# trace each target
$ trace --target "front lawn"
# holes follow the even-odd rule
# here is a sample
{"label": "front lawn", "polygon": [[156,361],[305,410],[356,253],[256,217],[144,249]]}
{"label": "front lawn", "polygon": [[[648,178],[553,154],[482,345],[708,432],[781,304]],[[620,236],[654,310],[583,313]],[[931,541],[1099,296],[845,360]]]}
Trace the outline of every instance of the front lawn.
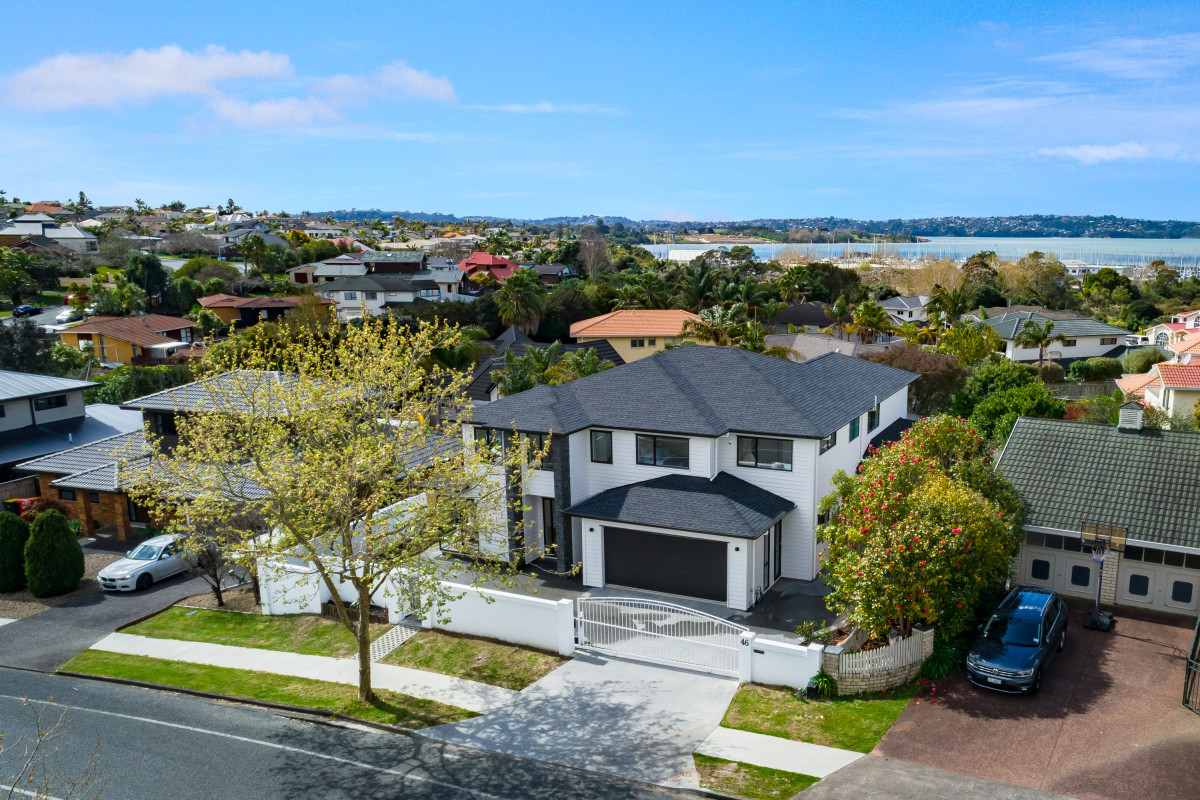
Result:
{"label": "front lawn", "polygon": [[417,634],[381,660],[383,663],[446,674],[516,690],[521,690],[564,663],[567,659],[551,653],[507,643],[430,630],[426,630]]}
{"label": "front lawn", "polygon": [[[221,644],[335,657],[352,657],[357,651],[354,635],[339,622],[314,615],[290,615],[270,616],[214,610],[194,609],[176,606],[121,632],[142,636]],[[375,639],[390,627],[385,625],[373,625],[371,635]]]}
{"label": "front lawn", "polygon": [[825,698],[815,701],[799,699],[795,690],[784,687],[742,684],[728,709],[722,726],[869,754],[917,692],[917,684],[912,684],[883,693]]}
{"label": "front lawn", "polygon": [[364,704],[358,700],[355,686],[246,670],[225,668],[86,649],[61,669],[76,672],[145,681],[243,698],[302,706],[326,712],[334,712],[369,721],[409,728],[420,728],[449,723],[477,716],[472,712],[432,701],[376,689],[377,700],[372,704]]}
{"label": "front lawn", "polygon": [[694,753],[693,757],[700,776],[700,787],[726,794],[759,800],[786,800],[817,782],[818,778]]}

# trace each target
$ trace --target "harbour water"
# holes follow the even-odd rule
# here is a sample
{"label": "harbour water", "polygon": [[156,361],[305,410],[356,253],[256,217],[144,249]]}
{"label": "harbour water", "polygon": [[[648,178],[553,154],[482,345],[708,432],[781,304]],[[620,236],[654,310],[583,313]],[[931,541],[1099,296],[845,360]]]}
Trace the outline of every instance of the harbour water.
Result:
{"label": "harbour water", "polygon": [[[752,244],[757,258],[768,261],[788,249],[798,249],[814,256],[831,259],[890,258],[917,259],[926,257],[963,259],[981,251],[993,251],[1004,260],[1018,259],[1033,251],[1049,252],[1061,260],[1080,260],[1089,264],[1110,265],[1143,265],[1160,258],[1172,266],[1197,268],[1200,264],[1200,239],[1159,239],[1016,237],[933,237],[927,242],[894,244],[848,243],[826,244]],[[655,244],[642,246],[659,258],[666,258],[671,250],[704,251],[720,248],[730,248],[732,244]]]}

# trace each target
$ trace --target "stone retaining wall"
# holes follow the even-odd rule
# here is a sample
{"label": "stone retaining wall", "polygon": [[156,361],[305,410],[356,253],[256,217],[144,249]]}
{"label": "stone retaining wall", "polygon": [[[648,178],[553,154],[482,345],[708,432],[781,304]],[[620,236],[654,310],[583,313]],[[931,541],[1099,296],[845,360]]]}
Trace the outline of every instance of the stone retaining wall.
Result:
{"label": "stone retaining wall", "polygon": [[846,671],[847,657],[858,651],[869,638],[867,632],[856,629],[842,644],[826,647],[822,657],[822,671],[836,679],[839,695],[857,694],[863,692],[876,692],[902,685],[912,680],[917,676],[924,661],[933,651],[934,629],[926,626],[915,626],[911,638],[916,636],[920,644],[919,650],[908,658],[900,658],[901,639],[897,638],[885,648],[871,652],[880,654],[881,659],[894,662],[888,666],[881,666],[866,673],[858,671],[851,673]]}

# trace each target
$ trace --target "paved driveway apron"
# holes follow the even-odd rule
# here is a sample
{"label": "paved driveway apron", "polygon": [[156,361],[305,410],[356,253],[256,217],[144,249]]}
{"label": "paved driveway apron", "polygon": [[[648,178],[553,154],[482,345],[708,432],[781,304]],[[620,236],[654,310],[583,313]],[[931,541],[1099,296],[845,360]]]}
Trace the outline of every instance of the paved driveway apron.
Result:
{"label": "paved driveway apron", "polygon": [[207,586],[202,579],[184,574],[156,583],[149,590],[126,593],[105,593],[98,590],[81,595],[60,606],[51,607],[34,615],[0,627],[0,665],[44,671],[53,671],[120,626],[164,608],[185,597],[205,591]]}
{"label": "paved driveway apron", "polygon": [[512,704],[478,718],[428,729],[419,734],[429,738],[510,755],[517,755],[661,785],[699,788],[691,753],[721,721],[739,683],[734,679],[622,660],[578,654],[574,659],[518,694]]}

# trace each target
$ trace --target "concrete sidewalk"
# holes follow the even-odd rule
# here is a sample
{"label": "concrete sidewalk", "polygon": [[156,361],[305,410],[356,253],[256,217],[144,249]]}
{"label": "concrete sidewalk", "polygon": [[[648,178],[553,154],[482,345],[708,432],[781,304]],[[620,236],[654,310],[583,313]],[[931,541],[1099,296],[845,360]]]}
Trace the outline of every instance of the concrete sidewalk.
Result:
{"label": "concrete sidewalk", "polygon": [[722,727],[717,727],[695,750],[701,754],[814,777],[823,778],[863,757],[862,753],[786,739],[780,737]]}
{"label": "concrete sidewalk", "polygon": [[[91,649],[220,667],[255,671],[351,685],[358,685],[358,664],[356,659],[344,659],[253,648],[112,633],[93,645]],[[372,667],[372,683],[374,687],[482,713],[508,704],[517,695],[516,691],[442,674],[376,663]]]}

